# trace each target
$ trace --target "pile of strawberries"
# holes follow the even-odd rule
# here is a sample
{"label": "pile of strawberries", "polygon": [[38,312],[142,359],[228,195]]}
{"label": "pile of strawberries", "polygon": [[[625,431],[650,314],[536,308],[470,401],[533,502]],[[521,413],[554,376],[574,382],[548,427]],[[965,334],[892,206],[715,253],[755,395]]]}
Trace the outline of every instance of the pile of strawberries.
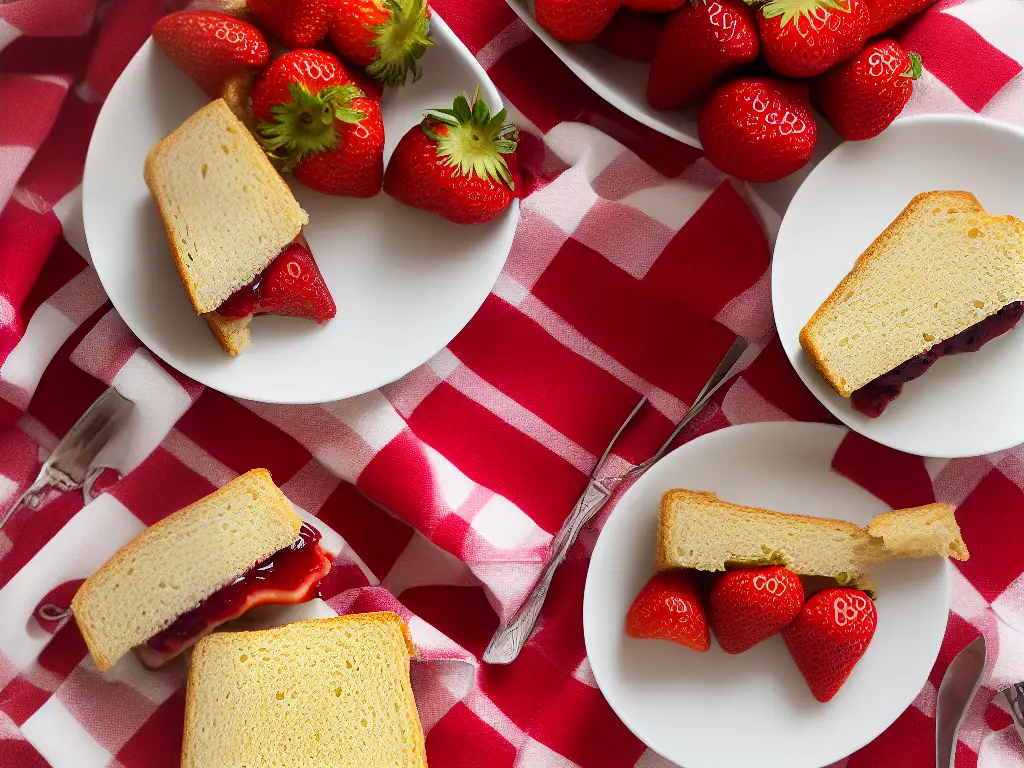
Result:
{"label": "pile of strawberries", "polygon": [[871,598],[860,590],[845,588],[826,588],[806,599],[801,579],[781,565],[728,571],[718,576],[706,598],[708,609],[706,614],[700,591],[691,571],[664,571],[654,576],[636,597],[626,617],[626,634],[633,638],[670,640],[703,653],[710,649],[709,624],[724,652],[738,654],[781,632],[785,645],[817,701],[826,702],[834,697],[866,651],[877,625],[877,612]]}
{"label": "pile of strawberries", "polygon": [[420,59],[433,44],[428,27],[430,13],[425,0],[249,0],[245,18],[214,11],[182,11],[162,17],[152,29],[155,43],[171,61],[201,87],[210,98],[222,98],[260,142],[277,168],[306,186],[326,194],[366,198],[383,191],[403,204],[426,209],[458,223],[482,223],[494,219],[512,202],[514,185],[506,158],[516,150],[516,131],[503,110],[492,116],[484,100],[457,95],[450,108],[433,110],[402,137],[385,172],[383,156],[385,140],[381,103],[385,87],[397,88],[420,75]]}
{"label": "pile of strawberries", "polygon": [[894,40],[877,37],[936,0],[535,0],[536,20],[558,40],[577,43],[591,41],[625,58],[652,62],[645,96],[652,108],[671,111],[700,103],[697,126],[706,155],[718,168],[741,179],[758,182],[775,181],[803,167],[812,156],[818,127],[809,105],[813,102],[846,140],[862,140],[878,135],[897,117],[911,96],[913,83],[921,74],[921,58],[905,50]]}

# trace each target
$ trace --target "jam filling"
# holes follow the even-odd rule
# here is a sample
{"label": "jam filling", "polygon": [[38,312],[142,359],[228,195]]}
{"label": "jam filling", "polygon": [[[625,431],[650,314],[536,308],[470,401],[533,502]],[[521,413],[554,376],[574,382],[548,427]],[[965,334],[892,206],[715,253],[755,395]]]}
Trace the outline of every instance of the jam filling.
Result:
{"label": "jam filling", "polygon": [[319,582],[330,572],[331,558],[319,545],[320,531],[303,522],[298,538],[292,545],[275,553],[208,597],[192,610],[182,615],[140,648],[144,660],[152,667],[168,660],[192,645],[219,625],[239,617],[255,606],[267,603],[302,603],[319,596]]}
{"label": "jam filling", "polygon": [[850,398],[853,409],[873,419],[880,416],[887,406],[901,394],[904,384],[921,376],[942,356],[976,351],[990,341],[1010,331],[1024,315],[1024,302],[1013,302],[1005,306],[999,311],[949,339],[938,344],[882,375],[855,391]]}
{"label": "jam filling", "polygon": [[225,300],[223,304],[214,311],[223,317],[241,319],[257,313],[262,297],[262,284],[267,274],[282,258],[286,257],[294,248],[309,252],[308,244],[301,232],[295,240],[286,246],[270,265],[265,268],[251,283],[239,289]]}

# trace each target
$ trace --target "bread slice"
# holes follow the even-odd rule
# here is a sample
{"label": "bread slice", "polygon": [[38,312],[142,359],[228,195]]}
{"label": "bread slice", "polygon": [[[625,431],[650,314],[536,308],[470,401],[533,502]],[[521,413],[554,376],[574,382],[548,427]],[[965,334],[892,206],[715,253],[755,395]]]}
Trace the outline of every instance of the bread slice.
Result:
{"label": "bread slice", "polygon": [[94,574],[81,585],[72,602],[73,614],[94,660],[101,671],[111,668],[130,649],[147,641],[201,601],[277,551],[294,543],[302,523],[266,469],[252,469],[208,496],[152,525],[121,548]]}
{"label": "bread slice", "polygon": [[1024,299],[1024,223],[1012,216],[989,216],[974,196],[963,191],[936,191],[917,195],[880,236],[863,252],[850,271],[802,329],[799,340],[805,352],[827,382],[842,396],[850,396],[854,391],[938,343],[956,335],[1003,308],[1006,304]]}
{"label": "bread slice", "polygon": [[144,178],[156,201],[167,233],[170,249],[194,309],[199,315],[215,311],[233,292],[253,281],[299,233],[308,218],[255,139],[222,98],[217,99],[199,110],[151,149],[145,164]]}
{"label": "bread slice", "polygon": [[216,633],[205,638],[194,647],[188,679],[181,768],[205,768],[273,766],[280,768],[421,768],[426,766],[424,737],[410,683],[411,640],[404,622],[394,613],[374,613],[298,622],[270,630]]}
{"label": "bread slice", "polygon": [[783,565],[799,575],[831,577],[845,583],[861,578],[872,565],[896,558],[942,556],[965,560],[969,557],[950,505],[936,504],[886,513],[876,517],[870,526],[863,528],[846,521],[782,513],[734,504],[721,500],[714,493],[674,489],[665,492],[661,504],[656,559],[657,569],[686,568],[709,571],[722,571],[729,565]]}
{"label": "bread slice", "polygon": [[226,352],[232,356],[236,356],[249,346],[251,338],[251,332],[250,325],[252,321],[252,316],[241,318],[231,318],[223,317],[214,313],[208,313],[203,316],[211,330]]}

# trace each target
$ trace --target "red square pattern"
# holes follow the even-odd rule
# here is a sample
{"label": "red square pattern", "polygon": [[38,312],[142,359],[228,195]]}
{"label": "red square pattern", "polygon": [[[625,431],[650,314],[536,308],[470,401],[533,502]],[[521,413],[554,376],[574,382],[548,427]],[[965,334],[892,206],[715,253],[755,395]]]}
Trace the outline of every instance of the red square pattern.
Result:
{"label": "red square pattern", "polygon": [[966,499],[958,508],[957,519],[964,539],[969,545],[971,557],[968,561],[954,563],[988,602],[994,601],[1021,573],[1021,553],[1024,549],[1024,492],[997,470],[993,470]]}

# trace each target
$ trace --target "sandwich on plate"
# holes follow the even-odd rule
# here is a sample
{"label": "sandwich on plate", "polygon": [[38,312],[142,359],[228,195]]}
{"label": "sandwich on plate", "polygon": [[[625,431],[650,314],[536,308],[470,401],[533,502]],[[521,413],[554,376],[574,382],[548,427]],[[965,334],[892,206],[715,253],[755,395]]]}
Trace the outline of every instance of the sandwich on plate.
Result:
{"label": "sandwich on plate", "polygon": [[257,314],[277,314],[308,318],[322,324],[336,315],[335,303],[301,231],[309,218],[250,132],[222,99],[217,99],[199,110],[150,150],[143,173],[166,229],[170,251],[195,312],[205,319],[224,350],[234,357],[250,344],[250,320]]}
{"label": "sandwich on plate", "polygon": [[1012,216],[990,216],[972,194],[960,191],[937,191],[918,194],[884,232],[863,252],[850,271],[801,330],[799,342],[819,372],[836,392],[851,399],[853,409],[875,418],[901,393],[906,383],[924,374],[941,356],[974,351],[1013,328],[1024,313],[1024,222]]}
{"label": "sandwich on plate", "polygon": [[424,736],[410,682],[411,639],[405,623],[395,613],[381,612],[297,622],[269,630],[215,633],[199,642],[192,655],[187,686],[182,768],[213,768],[221,766],[277,766],[285,768],[426,768]]}
{"label": "sandwich on plate", "polygon": [[148,667],[157,667],[189,648],[219,625],[239,617],[255,606],[268,603],[302,603],[318,596],[318,583],[329,573],[333,558],[319,545],[320,531],[301,521],[266,469],[253,469],[200,500],[152,525],[126,544],[81,585],[72,602],[72,612],[98,669],[106,671],[133,648]]}

